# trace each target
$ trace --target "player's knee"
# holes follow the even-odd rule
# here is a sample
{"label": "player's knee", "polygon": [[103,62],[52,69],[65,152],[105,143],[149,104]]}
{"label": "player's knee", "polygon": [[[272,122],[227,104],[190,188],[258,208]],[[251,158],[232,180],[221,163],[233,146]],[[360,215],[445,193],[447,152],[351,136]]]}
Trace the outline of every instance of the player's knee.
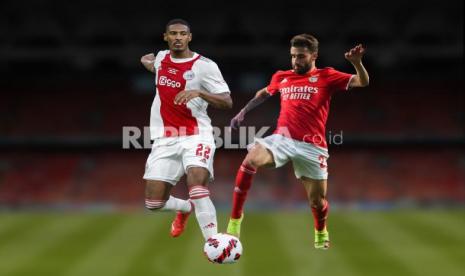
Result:
{"label": "player's knee", "polygon": [[147,198],[145,200],[145,207],[150,210],[153,211],[161,210],[165,205],[166,204],[166,200],[158,200]]}
{"label": "player's knee", "polygon": [[243,163],[245,165],[256,170],[264,165],[263,161],[258,154],[250,153],[249,153],[244,160]]}
{"label": "player's knee", "polygon": [[247,155],[243,163],[255,169],[255,170],[261,167],[264,167],[269,165],[273,163],[273,161],[272,157],[266,148],[259,144],[256,144]]}

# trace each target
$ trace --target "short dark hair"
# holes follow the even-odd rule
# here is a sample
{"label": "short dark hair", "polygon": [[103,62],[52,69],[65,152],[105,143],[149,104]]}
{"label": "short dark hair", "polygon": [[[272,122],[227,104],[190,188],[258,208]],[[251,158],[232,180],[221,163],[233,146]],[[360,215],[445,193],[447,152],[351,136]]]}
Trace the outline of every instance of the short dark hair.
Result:
{"label": "short dark hair", "polygon": [[167,30],[169,26],[173,25],[178,24],[184,25],[188,27],[189,31],[191,30],[191,26],[190,25],[186,20],[178,18],[174,18],[176,19],[172,19],[166,24],[166,28],[165,29]]}
{"label": "short dark hair", "polygon": [[318,45],[319,43],[317,39],[313,36],[309,34],[300,34],[293,37],[290,42],[292,48],[293,47],[302,47],[306,48],[311,52],[317,52],[318,50]]}

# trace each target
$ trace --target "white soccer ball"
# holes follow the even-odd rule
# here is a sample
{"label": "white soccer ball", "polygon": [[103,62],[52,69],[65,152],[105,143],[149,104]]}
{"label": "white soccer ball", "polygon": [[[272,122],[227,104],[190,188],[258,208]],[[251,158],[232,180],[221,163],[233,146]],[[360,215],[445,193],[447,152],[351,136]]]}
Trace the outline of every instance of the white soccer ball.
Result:
{"label": "white soccer ball", "polygon": [[230,264],[234,263],[238,261],[242,254],[243,249],[240,241],[237,237],[227,234],[223,233],[219,233],[214,235],[205,243],[204,248],[204,253],[209,260],[214,263],[223,264]]}

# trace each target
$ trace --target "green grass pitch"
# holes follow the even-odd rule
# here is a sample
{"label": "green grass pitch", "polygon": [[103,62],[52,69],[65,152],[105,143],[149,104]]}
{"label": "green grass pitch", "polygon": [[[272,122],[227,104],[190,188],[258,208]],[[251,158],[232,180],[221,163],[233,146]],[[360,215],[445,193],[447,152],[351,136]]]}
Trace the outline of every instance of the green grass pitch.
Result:
{"label": "green grass pitch", "polygon": [[[243,223],[241,240],[244,247],[244,253],[239,263],[232,265],[215,265],[208,262],[202,254],[203,241],[194,216],[190,220],[185,234],[177,239],[171,238],[168,233],[173,214],[133,213],[110,214],[104,213],[0,213],[0,276],[32,275],[97,276],[166,276],[248,275],[253,276],[333,275],[352,276],[364,275],[383,276],[400,276],[404,275],[423,276],[461,276],[465,275],[465,210],[438,210],[434,211],[401,210],[389,212],[334,211],[330,215],[329,227],[333,247],[326,252],[313,249],[313,232],[310,212],[285,212],[247,213]],[[224,231],[226,226],[226,214],[222,212],[219,216],[220,231]]]}

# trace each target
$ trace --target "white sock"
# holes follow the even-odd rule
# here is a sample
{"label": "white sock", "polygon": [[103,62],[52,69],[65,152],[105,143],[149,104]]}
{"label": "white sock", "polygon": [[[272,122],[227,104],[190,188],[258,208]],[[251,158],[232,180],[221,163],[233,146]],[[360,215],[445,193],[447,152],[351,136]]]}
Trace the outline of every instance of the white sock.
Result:
{"label": "white sock", "polygon": [[213,235],[217,234],[217,223],[216,210],[209,196],[208,188],[201,186],[192,186],[189,192],[190,197],[195,207],[195,211],[197,220],[205,240],[207,240]]}
{"label": "white sock", "polygon": [[170,210],[171,211],[180,211],[184,213],[190,212],[192,207],[191,203],[187,200],[183,200],[172,196],[170,196],[168,200],[165,204],[163,208],[161,208],[161,210],[166,211]]}

